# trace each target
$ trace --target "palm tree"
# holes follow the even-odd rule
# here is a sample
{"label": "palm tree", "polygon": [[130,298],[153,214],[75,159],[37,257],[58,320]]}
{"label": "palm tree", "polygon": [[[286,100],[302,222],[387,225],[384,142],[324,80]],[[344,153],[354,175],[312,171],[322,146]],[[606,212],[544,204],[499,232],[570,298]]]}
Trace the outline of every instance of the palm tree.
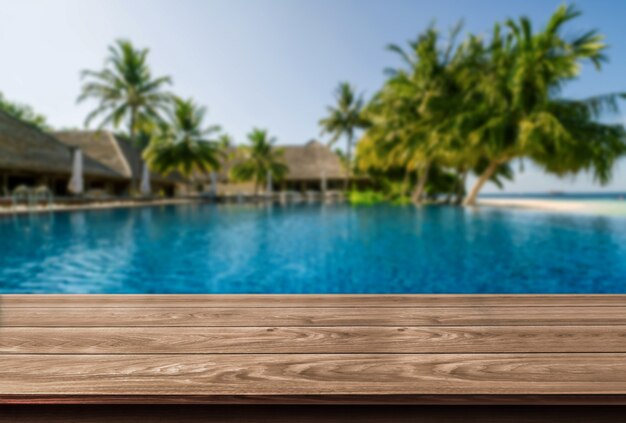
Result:
{"label": "palm tree", "polygon": [[223,134],[219,136],[217,141],[220,147],[223,151],[226,151],[234,146],[234,142],[232,137],[228,134]]}
{"label": "palm tree", "polygon": [[83,71],[82,76],[85,81],[82,87],[78,102],[82,102],[88,99],[94,99],[98,101],[97,107],[89,113],[85,121],[87,127],[95,118],[100,118],[99,129],[110,125],[117,129],[124,123],[131,143],[136,144],[136,137],[139,121],[148,119],[157,121],[161,119],[161,114],[167,107],[171,99],[171,95],[164,91],[164,86],[171,84],[171,80],[168,76],[154,78],[147,63],[148,49],[136,49],[129,40],[117,40],[114,45],[109,46],[109,56],[106,61],[104,69],[97,71],[87,70]]}
{"label": "palm tree", "polygon": [[219,169],[221,164],[221,155],[218,143],[210,138],[219,130],[219,126],[204,127],[203,122],[206,112],[205,108],[197,106],[193,100],[185,100],[175,97],[173,109],[168,112],[168,119],[166,123],[161,123],[158,132],[143,154],[152,170],[165,174],[176,171],[187,178],[190,182],[197,173],[205,174]]}
{"label": "palm tree", "polygon": [[348,187],[352,172],[352,153],[355,131],[366,126],[366,122],[362,116],[362,111],[364,102],[362,96],[357,96],[353,87],[348,82],[341,82],[335,91],[336,106],[327,106],[328,116],[320,120],[319,124],[322,128],[322,135],[326,134],[330,134],[331,138],[329,143],[332,147],[340,138],[345,136],[346,140],[346,150],[347,176],[345,182],[345,189],[348,189]]}
{"label": "palm tree", "polygon": [[458,106],[457,101],[461,88],[457,82],[458,76],[464,65],[464,50],[456,45],[454,40],[461,27],[457,26],[452,32],[447,49],[442,49],[438,32],[432,27],[409,44],[406,50],[393,44],[389,49],[399,54],[403,60],[405,66],[398,69],[390,70],[391,76],[367,107],[365,114],[372,123],[366,134],[378,155],[385,156],[388,168],[405,167],[405,181],[409,181],[412,173],[416,174],[416,184],[411,195],[413,203],[420,205],[423,198],[431,169],[445,164],[454,141],[460,137],[451,129],[451,117]]}
{"label": "palm tree", "polygon": [[474,127],[468,138],[470,148],[479,156],[487,159],[487,164],[464,201],[464,205],[474,205],[481,188],[500,168],[515,159],[527,157],[549,172],[559,175],[589,170],[600,183],[608,182],[615,160],[626,152],[623,126],[603,124],[597,121],[600,112],[616,108],[615,95],[602,96],[580,101],[564,99],[558,96],[564,84],[576,78],[583,63],[589,62],[599,69],[605,58],[604,53],[606,46],[601,35],[593,30],[569,39],[561,35],[566,24],[581,14],[574,7],[561,6],[553,15],[543,30],[535,33],[528,18],[506,21],[506,32],[499,25],[495,27],[484,66],[480,69],[481,81],[473,86],[471,120]]}
{"label": "palm tree", "polygon": [[562,37],[563,27],[581,13],[570,7],[562,6],[555,12],[544,29],[535,33],[528,18],[507,21],[505,27],[496,25],[488,43],[475,35],[458,45],[450,41],[446,50],[439,49],[436,32],[431,28],[409,45],[409,50],[393,47],[408,65],[395,71],[367,107],[366,115],[372,124],[366,133],[369,144],[365,163],[373,166],[404,167],[408,172],[417,172],[417,184],[413,192],[413,200],[419,203],[431,167],[456,170],[459,182],[459,195],[464,192],[464,179],[470,171],[479,176],[463,203],[472,206],[486,181],[501,182],[512,177],[511,161],[528,158],[549,173],[562,176],[589,170],[601,184],[610,180],[615,161],[626,153],[626,137],[623,126],[605,124],[598,121],[601,113],[617,111],[617,99],[622,95],[612,94],[594,97],[584,100],[569,100],[559,96],[562,86],[577,77],[582,64],[589,62],[599,68],[604,59],[605,44],[594,30],[572,38]]}
{"label": "palm tree", "polygon": [[238,152],[239,159],[235,165],[231,168],[231,177],[237,181],[254,181],[254,189],[255,195],[258,195],[260,186],[267,182],[269,175],[274,180],[280,180],[287,174],[288,168],[284,162],[284,150],[274,147],[276,139],[269,136],[267,130],[254,129],[248,135],[249,145],[239,147]]}

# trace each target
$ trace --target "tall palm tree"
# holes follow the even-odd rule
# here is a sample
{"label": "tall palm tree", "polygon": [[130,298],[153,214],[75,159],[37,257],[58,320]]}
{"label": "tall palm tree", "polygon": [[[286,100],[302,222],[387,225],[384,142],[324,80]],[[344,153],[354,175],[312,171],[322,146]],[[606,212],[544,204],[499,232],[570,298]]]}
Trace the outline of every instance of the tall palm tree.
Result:
{"label": "tall palm tree", "polygon": [[144,152],[144,156],[151,168],[160,173],[167,174],[176,171],[191,181],[194,176],[199,173],[205,174],[219,169],[221,162],[220,150],[216,141],[210,137],[220,130],[219,126],[213,126],[205,127],[203,123],[206,112],[205,108],[197,106],[193,100],[185,100],[175,97],[173,109],[168,112],[168,118],[166,122],[161,124],[157,134]]}
{"label": "tall palm tree", "polygon": [[333,145],[343,137],[346,137],[346,150],[347,176],[345,182],[345,189],[348,189],[350,179],[352,172],[352,152],[355,134],[356,130],[365,127],[367,123],[362,116],[362,111],[364,103],[362,96],[357,96],[353,87],[347,82],[340,83],[335,92],[336,105],[327,107],[328,112],[328,116],[318,121],[322,129],[322,135],[329,134],[331,137],[329,144]]}
{"label": "tall palm tree", "polygon": [[110,126],[116,129],[125,124],[130,143],[137,144],[136,136],[140,120],[160,120],[171,99],[171,95],[164,90],[165,86],[171,84],[171,80],[169,76],[153,77],[147,62],[148,49],[136,49],[131,42],[126,40],[118,40],[108,48],[109,54],[103,69],[98,71],[86,70],[82,72],[82,77],[85,81],[81,89],[81,94],[78,98],[78,103],[92,98],[98,101],[96,108],[89,113],[85,121],[86,127],[95,119],[100,119],[99,128]]}
{"label": "tall palm tree", "polygon": [[564,26],[581,14],[572,6],[560,6],[542,30],[535,32],[528,18],[507,21],[504,31],[499,25],[495,27],[484,66],[480,69],[481,79],[473,88],[471,120],[474,127],[468,138],[468,146],[478,155],[487,159],[487,164],[464,201],[464,205],[473,205],[482,187],[500,167],[508,164],[515,159],[527,157],[547,171],[559,175],[589,170],[601,184],[609,181],[615,160],[626,152],[623,126],[598,123],[599,112],[616,109],[615,95],[600,96],[585,100],[569,100],[558,97],[563,85],[578,77],[582,63],[589,62],[599,69],[604,59],[605,46],[602,36],[593,30],[571,38],[562,35]]}
{"label": "tall palm tree", "polygon": [[234,146],[234,142],[232,137],[228,134],[223,134],[219,136],[217,141],[219,145],[222,150],[226,151]]}
{"label": "tall palm tree", "polygon": [[284,154],[284,150],[275,147],[276,138],[269,136],[267,130],[263,130],[254,128],[248,135],[249,145],[240,146],[238,150],[238,160],[231,170],[231,176],[234,180],[243,181],[253,181],[254,185],[255,195],[258,195],[259,189],[266,181],[271,174],[272,180],[280,180],[287,174],[288,168],[283,159]]}
{"label": "tall palm tree", "polygon": [[406,182],[410,179],[410,174],[416,173],[416,184],[412,192],[412,201],[417,205],[421,204],[425,191],[431,169],[442,165],[448,158],[445,152],[450,150],[454,140],[459,137],[451,130],[450,118],[457,106],[456,102],[460,89],[457,79],[464,62],[464,51],[453,42],[460,27],[453,29],[447,49],[442,48],[438,32],[432,27],[415,40],[410,42],[407,50],[393,44],[389,48],[400,55],[404,63],[403,67],[389,71],[391,76],[366,109],[366,115],[372,123],[367,132],[368,138],[378,155],[386,156],[387,167],[405,167]]}

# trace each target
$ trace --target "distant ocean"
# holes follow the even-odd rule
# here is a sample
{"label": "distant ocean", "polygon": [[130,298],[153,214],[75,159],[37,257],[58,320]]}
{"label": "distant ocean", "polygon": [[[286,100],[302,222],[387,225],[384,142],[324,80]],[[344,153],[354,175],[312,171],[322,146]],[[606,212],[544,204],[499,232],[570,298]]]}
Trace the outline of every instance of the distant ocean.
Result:
{"label": "distant ocean", "polygon": [[603,192],[599,193],[583,192],[550,192],[546,193],[488,193],[479,195],[483,198],[522,199],[562,200],[609,200],[626,201],[626,192]]}

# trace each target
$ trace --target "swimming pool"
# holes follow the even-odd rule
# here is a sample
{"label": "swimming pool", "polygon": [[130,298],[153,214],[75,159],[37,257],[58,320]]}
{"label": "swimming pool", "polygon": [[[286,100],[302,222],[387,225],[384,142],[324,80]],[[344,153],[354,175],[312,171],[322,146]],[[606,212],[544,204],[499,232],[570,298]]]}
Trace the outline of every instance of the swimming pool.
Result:
{"label": "swimming pool", "polygon": [[395,206],[353,207],[345,205],[297,205],[293,206],[209,205],[184,205],[38,214],[0,218],[0,293],[626,293],[626,218],[570,215],[517,210],[493,209],[468,210],[450,207],[426,207],[421,209]]}

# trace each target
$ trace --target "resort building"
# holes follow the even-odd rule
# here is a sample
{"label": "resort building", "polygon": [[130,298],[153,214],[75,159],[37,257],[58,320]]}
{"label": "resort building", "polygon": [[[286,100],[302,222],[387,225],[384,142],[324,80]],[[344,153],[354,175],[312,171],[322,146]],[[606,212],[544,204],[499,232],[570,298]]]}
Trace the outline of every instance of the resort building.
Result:
{"label": "resort building", "polygon": [[[271,190],[277,192],[293,192],[304,193],[312,191],[318,192],[343,190],[347,174],[339,156],[328,147],[316,140],[312,140],[303,145],[280,145],[276,147],[284,151],[284,162],[288,169],[286,176],[282,180],[272,181]],[[254,193],[254,182],[235,182],[230,177],[230,171],[232,167],[238,160],[234,154],[235,149],[231,149],[226,157],[219,172],[214,175],[200,175],[194,178],[194,188],[197,193],[210,193],[215,189],[217,196],[249,195]],[[267,184],[261,187],[261,192],[267,191]]]}
{"label": "resort building", "polygon": [[[139,149],[133,146],[126,140],[108,131],[66,131],[47,133],[36,127],[0,112],[0,197],[9,198],[20,185],[32,189],[47,189],[55,197],[68,197],[72,194],[69,189],[76,153],[81,152],[82,197],[94,199],[132,196],[141,193],[140,186],[144,170],[144,163]],[[313,140],[303,145],[288,145],[276,147],[284,150],[284,161],[288,168],[287,176],[281,180],[273,180],[270,187],[265,183],[259,192],[266,193],[269,188],[275,192],[289,192],[298,193],[336,191],[343,190],[347,174],[339,156],[319,141]],[[210,175],[198,175],[189,183],[177,173],[165,176],[149,172],[150,194],[159,196],[202,195],[213,193],[220,196],[250,195],[254,193],[254,184],[250,182],[236,182],[230,179],[230,170],[237,159],[235,154],[226,154],[220,171]]]}
{"label": "resort building", "polygon": [[[0,110],[0,196],[9,197],[18,186],[35,187],[46,187],[56,195],[66,195],[72,170],[73,150],[52,136],[31,125],[14,118]],[[91,182],[117,184],[125,182],[125,178],[106,166],[88,157],[84,157],[82,169],[85,180]]]}
{"label": "resort building", "polygon": [[[139,149],[131,145],[130,142],[108,131],[63,131],[53,133],[54,137],[70,148],[77,148],[83,151],[84,155],[106,167],[120,177],[122,181],[89,180],[88,189],[93,192],[101,192],[106,195],[123,196],[139,192],[144,163]],[[170,197],[176,194],[178,185],[185,182],[184,178],[174,175],[164,176],[150,171],[150,178],[151,192],[156,195],[160,195]]]}
{"label": "resort building", "polygon": [[338,155],[332,151],[329,147],[316,140],[312,140],[304,145],[290,145],[282,147],[284,150],[284,157],[289,170],[284,180],[276,183],[276,187],[288,191],[310,191],[339,190],[343,189],[347,175],[346,169]]}
{"label": "resort building", "polygon": [[[35,127],[0,111],[0,197],[10,197],[18,187],[23,186],[30,189],[45,188],[56,197],[70,196],[69,184],[72,173],[74,157],[77,151],[81,152],[81,171],[84,196],[92,198],[123,197],[138,193],[143,169],[143,163],[140,150],[132,146],[129,142],[106,131],[67,131],[48,134]],[[176,175],[164,176],[150,172],[150,191],[151,195],[174,196],[178,185],[184,183],[184,179]]]}

